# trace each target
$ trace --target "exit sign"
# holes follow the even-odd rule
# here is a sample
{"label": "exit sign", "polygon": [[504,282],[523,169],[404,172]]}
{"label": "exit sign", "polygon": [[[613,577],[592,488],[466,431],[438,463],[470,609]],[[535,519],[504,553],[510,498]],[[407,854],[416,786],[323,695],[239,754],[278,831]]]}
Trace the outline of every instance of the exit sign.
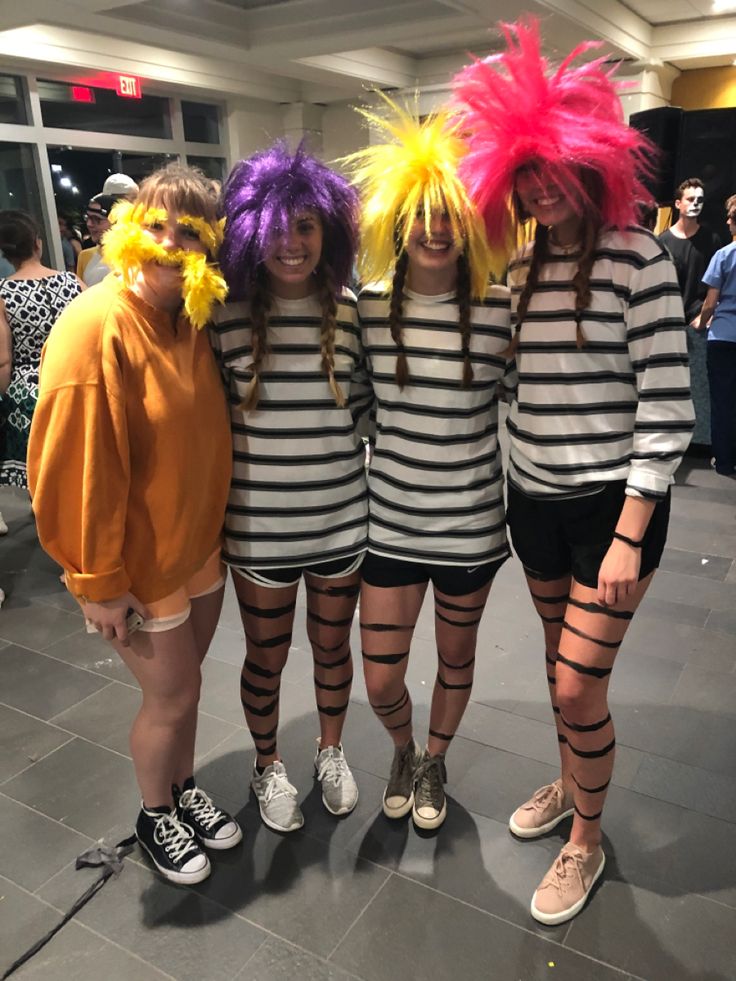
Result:
{"label": "exit sign", "polygon": [[116,79],[116,91],[119,96],[127,98],[142,99],[141,81],[139,77],[128,75],[118,75]]}

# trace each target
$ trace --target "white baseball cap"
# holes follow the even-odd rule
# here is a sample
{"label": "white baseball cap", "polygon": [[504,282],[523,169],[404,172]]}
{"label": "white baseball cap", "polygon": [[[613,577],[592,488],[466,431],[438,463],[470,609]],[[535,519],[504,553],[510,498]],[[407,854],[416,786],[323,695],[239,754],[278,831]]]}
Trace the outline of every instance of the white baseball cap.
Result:
{"label": "white baseball cap", "polygon": [[121,173],[117,173],[109,176],[105,181],[102,191],[102,194],[131,196],[138,193],[139,188],[136,182],[129,176]]}

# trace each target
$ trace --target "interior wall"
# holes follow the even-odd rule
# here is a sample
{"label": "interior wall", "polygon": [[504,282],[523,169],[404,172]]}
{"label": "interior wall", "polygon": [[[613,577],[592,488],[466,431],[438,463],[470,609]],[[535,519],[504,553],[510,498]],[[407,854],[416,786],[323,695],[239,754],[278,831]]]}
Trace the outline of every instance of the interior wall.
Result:
{"label": "interior wall", "polygon": [[673,84],[671,101],[673,105],[689,110],[736,107],[736,66],[724,66],[711,68],[683,71]]}

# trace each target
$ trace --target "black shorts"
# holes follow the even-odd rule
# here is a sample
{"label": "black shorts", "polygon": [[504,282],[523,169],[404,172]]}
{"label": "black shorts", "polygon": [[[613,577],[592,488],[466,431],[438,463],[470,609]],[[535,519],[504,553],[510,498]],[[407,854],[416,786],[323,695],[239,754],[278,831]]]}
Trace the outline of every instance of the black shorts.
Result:
{"label": "black shorts", "polygon": [[[557,500],[553,497],[529,497],[509,483],[508,490],[507,517],[514,549],[526,571],[533,577],[552,580],[572,575],[577,582],[592,588],[597,588],[600,566],[613,540],[613,536],[625,499],[626,481],[609,482],[593,494]],[[639,578],[643,579],[658,567],[665,546],[670,512],[670,490],[657,503],[643,539]]]}
{"label": "black shorts", "polygon": [[308,573],[321,578],[335,579],[344,577],[358,570],[361,566],[365,552],[362,552],[333,560],[310,564],[300,567],[290,567],[255,569],[233,566],[233,571],[242,577],[256,584],[273,588],[294,585],[298,583],[304,573]]}
{"label": "black shorts", "polygon": [[361,570],[363,581],[369,585],[384,588],[388,588],[432,582],[438,591],[451,596],[469,595],[487,585],[495,576],[508,557],[468,567],[464,566],[422,563],[382,556],[368,551]]}

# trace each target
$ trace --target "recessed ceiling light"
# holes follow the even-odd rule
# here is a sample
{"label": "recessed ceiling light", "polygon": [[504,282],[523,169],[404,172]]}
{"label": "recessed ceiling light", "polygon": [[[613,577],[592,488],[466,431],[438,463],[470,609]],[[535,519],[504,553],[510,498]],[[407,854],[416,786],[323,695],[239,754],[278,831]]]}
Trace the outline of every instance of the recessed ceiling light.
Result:
{"label": "recessed ceiling light", "polygon": [[713,0],[712,13],[717,14],[736,10],[736,0]]}

